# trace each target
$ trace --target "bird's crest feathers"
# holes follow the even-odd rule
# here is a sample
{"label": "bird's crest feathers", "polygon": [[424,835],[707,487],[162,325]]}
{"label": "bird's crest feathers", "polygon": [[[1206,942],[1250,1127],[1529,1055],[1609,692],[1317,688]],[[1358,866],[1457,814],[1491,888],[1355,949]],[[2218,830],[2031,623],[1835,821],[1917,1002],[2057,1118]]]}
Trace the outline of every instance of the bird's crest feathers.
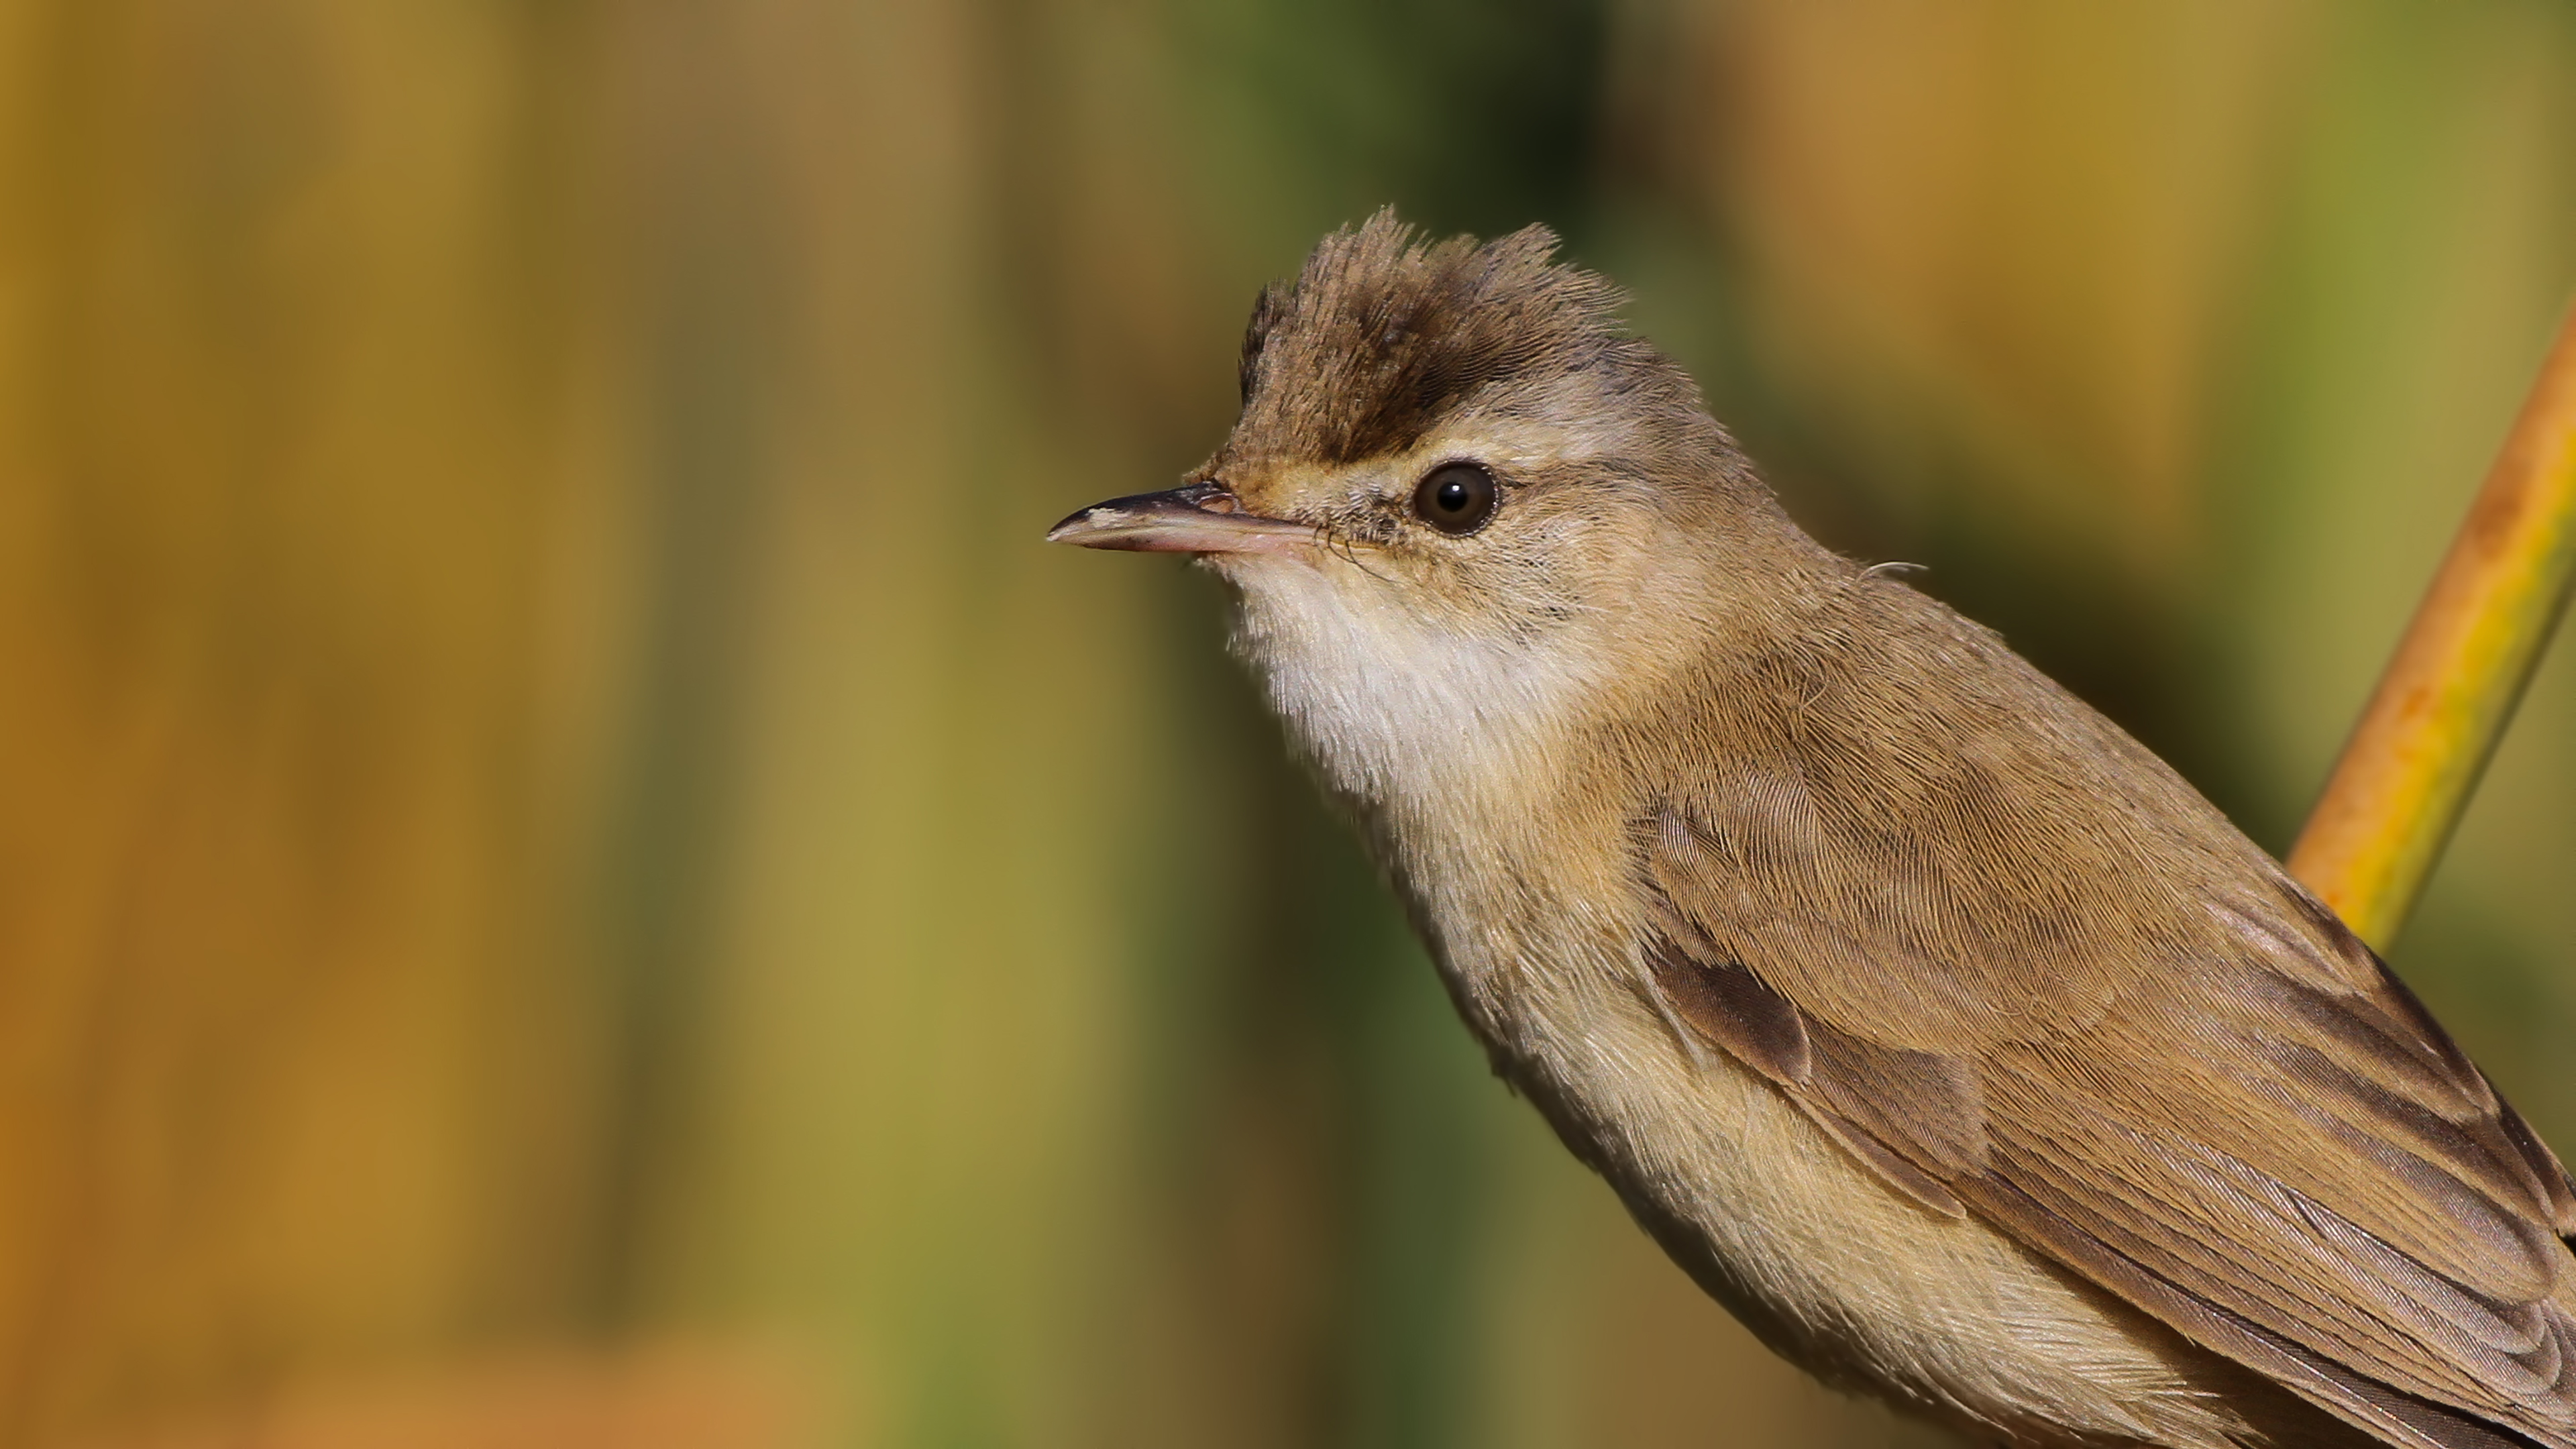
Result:
{"label": "bird's crest feathers", "polygon": [[1547,389],[1573,375],[1593,374],[1609,389],[1697,407],[1697,392],[1683,371],[1625,330],[1617,315],[1625,294],[1599,275],[1553,260],[1559,239],[1538,224],[1480,244],[1470,236],[1428,241],[1388,209],[1323,239],[1293,282],[1273,283],[1260,297],[1246,332],[1240,366],[1244,412],[1235,432],[1235,450],[1342,465],[1402,449],[1458,407],[1514,391]]}

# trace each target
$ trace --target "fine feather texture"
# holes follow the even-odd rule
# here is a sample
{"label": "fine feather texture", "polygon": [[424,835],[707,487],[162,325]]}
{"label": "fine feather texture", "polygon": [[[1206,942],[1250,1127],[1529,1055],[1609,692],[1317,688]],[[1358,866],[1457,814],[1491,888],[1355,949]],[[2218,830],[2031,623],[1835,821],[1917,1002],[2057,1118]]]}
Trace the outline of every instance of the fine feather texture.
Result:
{"label": "fine feather texture", "polygon": [[[2576,1448],[2576,1201],[2563,1168],[2380,962],[2159,760],[1976,627],[1901,583],[1825,552],[1790,523],[1678,368],[1618,327],[1606,283],[1551,261],[1545,232],[1425,245],[1385,214],[1326,240],[1295,283],[1265,292],[1244,343],[1242,419],[1192,485],[1244,512],[1310,526],[1313,548],[1210,555],[1241,596],[1237,640],[1324,783],[1364,828],[1492,1057],[1682,1264],[1777,1348],[1825,1376],[1999,1443]],[[1484,529],[1449,537],[1409,514],[1415,482],[1458,460],[1489,469],[1503,500]]]}
{"label": "fine feather texture", "polygon": [[[2172,777],[2000,647],[1898,584],[1855,588],[1832,645],[1752,667],[1798,675],[1795,710],[1724,710],[1635,732],[1649,774],[1680,787],[1637,826],[1640,890],[1672,925],[1659,939],[1702,970],[1756,983],[1684,1018],[1799,1099],[1938,1184],[1988,1220],[2195,1338],[2268,1337],[2275,1345],[2544,1445],[2576,1444],[2576,1318],[2564,1245],[2566,1175],[2378,961]],[[2396,1439],[2404,1428],[2361,1393],[2311,1380],[2307,1392]],[[1978,741],[1974,750],[1916,748],[1932,740]],[[1796,1033],[1806,1047],[1789,1058],[1770,1045]]]}

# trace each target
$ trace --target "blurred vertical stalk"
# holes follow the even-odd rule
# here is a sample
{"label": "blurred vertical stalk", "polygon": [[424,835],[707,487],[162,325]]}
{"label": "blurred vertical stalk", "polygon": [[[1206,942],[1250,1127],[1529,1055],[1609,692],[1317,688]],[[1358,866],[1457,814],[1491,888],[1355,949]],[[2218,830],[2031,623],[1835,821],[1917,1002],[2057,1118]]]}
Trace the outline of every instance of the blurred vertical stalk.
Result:
{"label": "blurred vertical stalk", "polygon": [[2289,869],[2376,948],[2386,950],[2402,927],[2535,669],[2576,580],[2576,307],[2571,307],[2522,411],[2290,855]]}

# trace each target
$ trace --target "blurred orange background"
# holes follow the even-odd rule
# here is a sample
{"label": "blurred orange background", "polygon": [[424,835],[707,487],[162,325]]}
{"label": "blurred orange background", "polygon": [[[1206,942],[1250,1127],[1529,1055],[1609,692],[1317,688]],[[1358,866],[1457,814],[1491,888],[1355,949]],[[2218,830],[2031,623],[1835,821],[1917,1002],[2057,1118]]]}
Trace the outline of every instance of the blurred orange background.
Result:
{"label": "blurred orange background", "polygon": [[[1938,1437],[1806,1384],[1701,1299],[1483,1069],[1395,913],[1222,654],[1221,595],[1182,569],[1043,548],[1044,526],[1093,498],[1166,485],[1223,434],[1244,309],[1324,231],[1389,201],[1440,230],[1553,224],[1687,363],[1811,528],[1851,552],[1930,565],[1924,578],[2162,749],[2270,847],[2285,847],[2576,286],[2576,13],[2557,1],[1545,0],[26,0],[0,8],[0,1446],[1505,1446],[1931,1446]],[[2576,1146],[2576,679],[2549,663],[2395,962],[2545,1133]]]}

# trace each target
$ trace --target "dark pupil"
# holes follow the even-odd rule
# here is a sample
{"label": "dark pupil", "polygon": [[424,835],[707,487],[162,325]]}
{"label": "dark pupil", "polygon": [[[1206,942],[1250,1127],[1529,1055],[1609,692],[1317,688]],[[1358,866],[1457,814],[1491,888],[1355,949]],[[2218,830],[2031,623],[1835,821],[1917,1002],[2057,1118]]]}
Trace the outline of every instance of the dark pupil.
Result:
{"label": "dark pupil", "polygon": [[1495,482],[1485,469],[1469,462],[1441,466],[1422,480],[1410,503],[1415,515],[1444,533],[1460,536],[1477,530],[1493,512],[1497,501]]}

